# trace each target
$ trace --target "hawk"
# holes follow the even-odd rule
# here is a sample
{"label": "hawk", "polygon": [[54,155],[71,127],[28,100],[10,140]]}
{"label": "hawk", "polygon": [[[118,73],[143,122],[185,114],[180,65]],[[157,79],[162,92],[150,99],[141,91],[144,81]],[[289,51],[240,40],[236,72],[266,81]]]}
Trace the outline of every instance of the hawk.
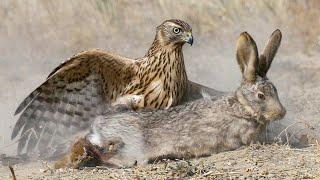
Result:
{"label": "hawk", "polygon": [[54,149],[56,145],[65,140],[69,137],[90,127],[90,123],[95,117],[108,109],[112,103],[124,100],[129,103],[134,100],[134,108],[149,108],[153,109],[166,108],[176,105],[181,102],[188,89],[188,81],[183,58],[182,47],[185,43],[193,44],[192,27],[182,20],[174,19],[165,21],[156,28],[156,33],[154,41],[144,57],[133,59],[124,57],[108,52],[96,49],[83,52],[75,55],[55,68],[49,75],[45,81],[25,98],[15,111],[15,115],[21,113],[19,118],[14,127],[11,138],[14,139],[20,134],[18,146],[18,154],[24,151],[28,153],[38,150],[40,154],[46,153]]}

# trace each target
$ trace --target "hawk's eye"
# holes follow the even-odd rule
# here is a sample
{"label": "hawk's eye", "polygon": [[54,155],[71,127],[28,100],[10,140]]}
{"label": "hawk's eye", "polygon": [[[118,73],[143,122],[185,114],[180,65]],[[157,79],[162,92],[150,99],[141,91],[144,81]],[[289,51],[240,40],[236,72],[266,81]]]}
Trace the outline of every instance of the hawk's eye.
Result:
{"label": "hawk's eye", "polygon": [[175,28],[174,26],[173,31],[175,34],[179,34],[181,31],[181,29],[176,27]]}
{"label": "hawk's eye", "polygon": [[260,100],[265,100],[265,95],[262,93],[260,91],[257,95]]}

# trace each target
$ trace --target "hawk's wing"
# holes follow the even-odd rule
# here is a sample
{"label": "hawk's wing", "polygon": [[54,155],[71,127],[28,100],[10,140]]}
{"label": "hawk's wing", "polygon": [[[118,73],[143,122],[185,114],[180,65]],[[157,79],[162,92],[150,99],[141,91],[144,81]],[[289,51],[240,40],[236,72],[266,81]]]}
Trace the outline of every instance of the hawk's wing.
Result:
{"label": "hawk's wing", "polygon": [[185,96],[184,97],[183,101],[186,102],[187,102],[202,98],[209,97],[212,99],[213,98],[218,98],[225,94],[225,92],[219,91],[203,85],[193,82],[189,80],[188,83],[188,90]]}
{"label": "hawk's wing", "polygon": [[50,148],[55,148],[55,145],[80,131],[89,127],[91,122],[110,102],[118,94],[121,89],[125,87],[134,75],[136,69],[134,60],[97,50],[91,50],[79,54],[73,57],[56,68],[48,77],[46,81],[32,92],[18,107],[15,114],[22,112],[21,116],[16,123],[12,133],[12,139],[16,137],[21,131],[18,147],[18,153],[21,153],[26,146],[26,152],[31,152],[36,148],[41,153],[47,153]]}

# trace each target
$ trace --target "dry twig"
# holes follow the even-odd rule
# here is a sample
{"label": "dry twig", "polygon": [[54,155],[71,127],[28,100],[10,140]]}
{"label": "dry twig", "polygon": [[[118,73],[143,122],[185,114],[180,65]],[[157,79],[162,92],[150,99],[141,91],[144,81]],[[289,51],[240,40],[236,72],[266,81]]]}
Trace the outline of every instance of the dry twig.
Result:
{"label": "dry twig", "polygon": [[17,180],[17,178],[16,178],[14,170],[12,166],[10,165],[9,164],[9,168],[11,172],[13,180]]}

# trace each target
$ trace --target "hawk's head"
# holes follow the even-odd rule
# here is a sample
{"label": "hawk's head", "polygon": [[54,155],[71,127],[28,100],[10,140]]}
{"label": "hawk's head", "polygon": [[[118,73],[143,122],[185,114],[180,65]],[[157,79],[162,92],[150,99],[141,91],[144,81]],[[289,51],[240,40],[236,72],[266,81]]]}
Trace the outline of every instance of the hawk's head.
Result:
{"label": "hawk's head", "polygon": [[157,40],[164,45],[172,44],[175,45],[179,44],[182,45],[185,43],[189,43],[191,46],[193,43],[192,29],[190,25],[185,22],[181,20],[175,19],[165,20],[161,25],[160,24],[157,28]]}

